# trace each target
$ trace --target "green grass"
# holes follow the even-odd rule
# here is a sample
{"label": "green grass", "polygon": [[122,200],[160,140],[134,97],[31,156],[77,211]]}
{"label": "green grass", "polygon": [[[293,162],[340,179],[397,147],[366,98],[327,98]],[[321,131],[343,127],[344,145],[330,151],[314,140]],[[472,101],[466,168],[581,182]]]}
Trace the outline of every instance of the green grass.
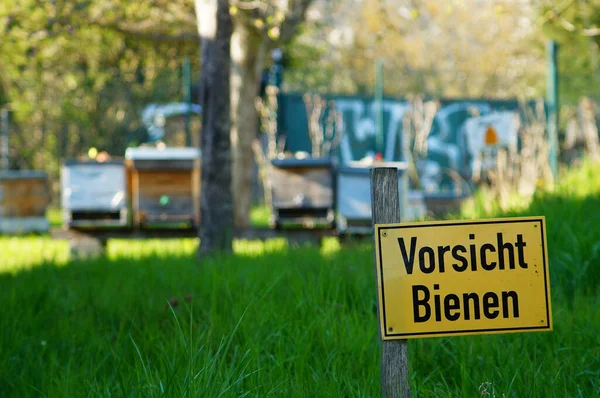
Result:
{"label": "green grass", "polygon": [[[280,239],[262,243],[236,241],[235,256],[199,261],[194,258],[197,240],[110,241],[106,258],[69,261],[67,244],[44,237],[0,238],[0,332],[0,397],[46,396],[51,397],[107,396],[166,397],[380,397],[379,352],[372,245],[368,240],[340,246],[336,239],[328,239],[322,248],[289,246]],[[600,178],[597,165],[589,164],[564,176],[555,191],[540,194],[517,211],[465,213],[461,217],[500,217],[518,215],[545,215],[547,219],[554,328],[553,332],[422,339],[408,341],[413,397],[513,397],[600,397],[600,248]]]}
{"label": "green grass", "polygon": [[251,223],[256,227],[268,227],[271,214],[271,210],[269,207],[262,205],[264,206],[257,206],[252,209],[250,215]]}
{"label": "green grass", "polygon": [[46,217],[51,227],[59,227],[63,225],[62,213],[61,208],[56,206],[52,206],[47,209],[46,213]]}

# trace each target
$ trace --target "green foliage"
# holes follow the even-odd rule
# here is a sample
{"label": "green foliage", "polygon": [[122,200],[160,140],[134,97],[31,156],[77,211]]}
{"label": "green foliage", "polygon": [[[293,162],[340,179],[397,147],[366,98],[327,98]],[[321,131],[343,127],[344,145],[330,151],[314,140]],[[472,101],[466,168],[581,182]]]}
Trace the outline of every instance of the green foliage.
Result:
{"label": "green foliage", "polygon": [[468,0],[457,2],[445,2],[426,0],[399,3],[385,0],[366,0],[358,2],[347,0],[338,2],[325,2],[307,23],[303,34],[289,50],[290,55],[299,67],[289,72],[287,84],[294,91],[317,90],[353,94],[374,92],[376,59],[384,61],[385,95],[405,97],[409,94],[424,94],[437,97],[504,98],[543,96],[545,70],[543,38],[533,23],[536,13],[532,2],[513,2],[509,5],[502,2]]}
{"label": "green foliage", "polygon": [[[235,245],[236,256],[214,258],[198,264],[194,258],[197,240],[110,241],[106,258],[84,261],[67,260],[67,243],[34,236],[30,238],[0,238],[0,300],[3,304],[0,340],[0,396],[10,396],[210,396],[237,397],[380,396],[379,357],[372,244],[369,239],[341,246],[336,239],[327,240],[321,249],[309,247],[292,248],[279,239],[263,243],[238,241]],[[555,397],[600,395],[600,302],[597,289],[600,284],[599,258],[593,248],[600,239],[597,232],[600,183],[596,164],[590,164],[564,175],[556,191],[542,193],[527,205],[509,215],[543,215],[547,216],[554,332],[410,340],[409,347],[412,392],[418,397],[493,396]],[[473,216],[508,216],[483,212]]]}
{"label": "green foliage", "polygon": [[192,6],[183,1],[165,2],[138,2],[121,0],[101,1],[48,2],[0,0],[0,31],[4,32],[0,49],[0,101],[4,100],[11,110],[11,166],[17,168],[40,168],[49,172],[53,180],[58,176],[59,160],[82,155],[91,145],[117,156],[123,156],[127,141],[145,139],[145,133],[140,121],[142,108],[152,102],[180,101],[182,97],[180,68],[183,57],[189,54],[197,67],[198,44],[185,38],[178,39],[183,28],[187,32],[195,30]]}
{"label": "green foliage", "polygon": [[596,98],[600,96],[598,85],[600,81],[600,56],[598,46],[600,42],[600,32],[593,32],[600,24],[600,14],[599,10],[600,2],[596,0],[588,0],[566,1],[552,0],[539,4],[539,24],[541,33],[545,36],[556,40],[559,45],[559,52],[560,94],[564,102],[572,104],[576,103],[580,97],[585,96]]}

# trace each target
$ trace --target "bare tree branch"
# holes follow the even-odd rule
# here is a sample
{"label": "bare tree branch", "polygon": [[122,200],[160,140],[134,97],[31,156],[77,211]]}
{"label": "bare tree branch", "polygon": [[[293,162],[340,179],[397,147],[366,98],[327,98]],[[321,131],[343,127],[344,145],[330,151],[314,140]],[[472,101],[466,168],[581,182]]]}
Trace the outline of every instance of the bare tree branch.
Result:
{"label": "bare tree branch", "polygon": [[584,29],[583,31],[583,35],[589,37],[600,36],[600,28],[590,28],[588,29]]}
{"label": "bare tree branch", "polygon": [[540,22],[542,25],[556,18],[569,9],[569,7],[577,1],[578,0],[566,0],[564,3],[556,7],[549,6],[552,8],[546,12]]}
{"label": "bare tree branch", "polygon": [[179,31],[175,33],[154,31],[152,29],[147,30],[134,24],[121,24],[116,22],[89,21],[89,24],[121,33],[128,36],[159,42],[185,42],[198,41],[199,39],[198,31],[195,29],[188,31]]}
{"label": "bare tree branch", "polygon": [[230,4],[233,6],[240,8],[238,9],[249,10],[257,9],[260,10],[264,11],[269,8],[267,7],[269,6],[267,2],[259,0],[251,0],[247,1],[241,0],[230,0]]}
{"label": "bare tree branch", "polygon": [[[178,11],[176,15],[166,13],[160,20],[148,19],[137,22],[124,22],[117,19],[104,20],[99,17],[93,17],[89,15],[80,18],[73,14],[63,16],[50,21],[50,26],[56,25],[68,27],[77,25],[79,21],[84,21],[84,24],[114,31],[122,34],[140,39],[158,42],[190,42],[199,40],[197,25],[194,16],[186,14]],[[158,28],[166,25],[167,26],[177,26],[176,30],[170,31]]]}
{"label": "bare tree branch", "polygon": [[295,34],[298,27],[305,19],[306,12],[308,8],[311,4],[313,0],[298,0],[294,5],[290,6],[290,12],[287,16],[285,21],[282,25],[280,30],[280,34],[278,42],[284,43],[290,40]]}

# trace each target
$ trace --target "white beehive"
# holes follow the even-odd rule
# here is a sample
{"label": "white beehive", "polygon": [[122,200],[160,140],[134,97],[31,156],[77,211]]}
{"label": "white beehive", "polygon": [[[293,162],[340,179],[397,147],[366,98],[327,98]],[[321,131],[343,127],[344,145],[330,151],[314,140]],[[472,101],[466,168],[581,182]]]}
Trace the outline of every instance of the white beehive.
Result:
{"label": "white beehive", "polygon": [[118,160],[105,162],[87,161],[76,161],[72,160],[64,163],[61,170],[61,200],[64,222],[70,226],[108,226],[112,225],[123,226],[127,224],[127,183],[124,163]]}
{"label": "white beehive", "polygon": [[406,182],[407,177],[406,170],[406,164],[402,162],[385,162],[380,164],[364,165],[357,162],[350,162],[337,169],[336,194],[336,222],[338,230],[342,233],[371,233],[372,225],[370,167],[396,167],[398,171],[398,183],[400,199],[401,217],[403,221],[415,220],[424,217],[426,211],[422,193],[408,190]]}

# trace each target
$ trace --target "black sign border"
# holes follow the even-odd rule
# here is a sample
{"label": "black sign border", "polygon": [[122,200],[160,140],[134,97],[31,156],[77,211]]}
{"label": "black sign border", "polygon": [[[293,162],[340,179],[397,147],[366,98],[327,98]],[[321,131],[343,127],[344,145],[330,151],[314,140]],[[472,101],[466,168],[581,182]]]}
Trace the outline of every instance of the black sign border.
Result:
{"label": "black sign border", "polygon": [[[425,224],[382,226],[377,226],[379,257],[379,268],[381,292],[381,299],[382,313],[384,324],[384,337],[388,338],[399,338],[413,336],[424,336],[447,335],[452,334],[457,335],[484,332],[490,333],[501,332],[538,330],[551,329],[551,325],[550,310],[548,292],[548,282],[546,258],[546,245],[544,233],[544,218],[530,218],[528,219],[506,220],[485,220],[479,221],[449,222]],[[537,326],[510,328],[474,329],[447,331],[427,332],[405,333],[388,333],[385,303],[383,264],[381,245],[381,233],[385,230],[416,228],[422,228],[442,226],[458,226],[471,225],[494,224],[521,223],[526,223],[529,222],[539,223],[540,227],[541,239],[543,255],[542,257],[543,261],[545,295],[546,317],[546,326]]]}

